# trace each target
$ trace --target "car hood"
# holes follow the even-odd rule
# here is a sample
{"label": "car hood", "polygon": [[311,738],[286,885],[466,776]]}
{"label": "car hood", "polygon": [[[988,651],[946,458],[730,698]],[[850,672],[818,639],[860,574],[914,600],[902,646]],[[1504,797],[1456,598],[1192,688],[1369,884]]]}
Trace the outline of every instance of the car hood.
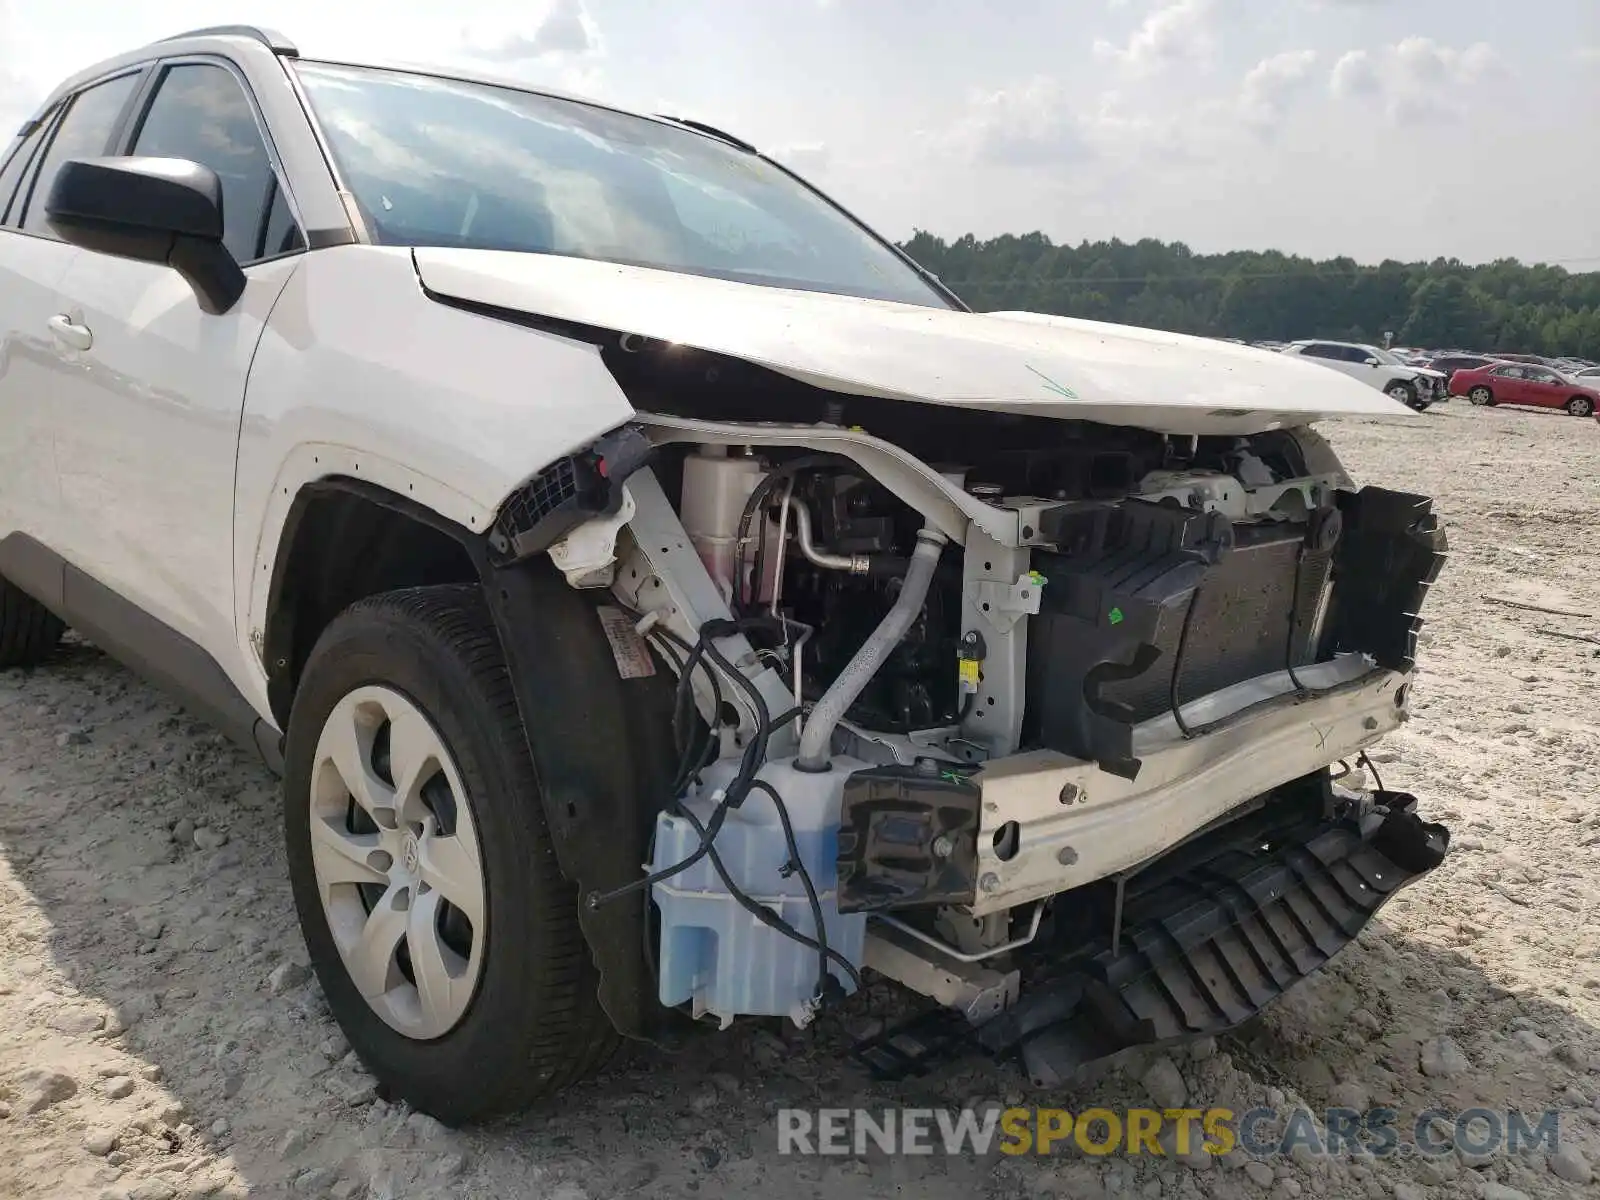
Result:
{"label": "car hood", "polygon": [[1284,355],[1205,338],[1034,313],[1002,312],[979,314],[763,286],[569,257],[494,251],[420,248],[413,253],[421,285],[438,300],[465,302],[651,338],[735,357],[837,392],[1016,414],[1087,420],[1179,433],[1245,433],[1306,423],[1327,416],[1373,415],[1410,416],[1410,409],[1354,380]]}

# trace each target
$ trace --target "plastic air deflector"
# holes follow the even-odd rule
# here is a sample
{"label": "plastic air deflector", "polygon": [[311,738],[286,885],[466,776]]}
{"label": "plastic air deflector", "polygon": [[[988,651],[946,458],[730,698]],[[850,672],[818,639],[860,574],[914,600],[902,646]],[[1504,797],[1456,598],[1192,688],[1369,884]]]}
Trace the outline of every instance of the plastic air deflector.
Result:
{"label": "plastic air deflector", "polygon": [[1248,1019],[1333,958],[1398,890],[1439,864],[1448,849],[1449,831],[1418,819],[1414,796],[1380,792],[1376,798],[1388,811],[1369,840],[1350,819],[1285,821],[1272,805],[1177,851],[1127,883],[1120,951],[1104,943],[1049,970],[1047,979],[1025,985],[1019,1004],[981,1028],[980,1041],[993,1052],[1019,1048],[1031,1076],[1042,1085],[1070,1081],[1080,1066],[1131,1046],[1157,1044],[1226,1031]]}
{"label": "plastic air deflector", "polygon": [[[921,1014],[858,1044],[854,1054],[881,1080],[917,1075],[973,1051],[1019,1056],[1039,1085],[1072,1084],[1081,1068],[1134,1046],[1152,1046],[1222,1033],[1249,1019],[1327,963],[1354,939],[1393,895],[1441,863],[1450,843],[1447,829],[1418,819],[1415,798],[1404,793],[1376,792],[1382,823],[1365,839],[1353,818],[1328,815],[1314,791],[1268,797],[1266,804],[1184,844],[1127,875],[1118,895],[1105,880],[1057,899],[1055,954],[1038,942],[1024,954],[1024,979],[1018,1003],[974,1030],[951,1009]],[[1073,922],[1076,913],[1093,923]]]}

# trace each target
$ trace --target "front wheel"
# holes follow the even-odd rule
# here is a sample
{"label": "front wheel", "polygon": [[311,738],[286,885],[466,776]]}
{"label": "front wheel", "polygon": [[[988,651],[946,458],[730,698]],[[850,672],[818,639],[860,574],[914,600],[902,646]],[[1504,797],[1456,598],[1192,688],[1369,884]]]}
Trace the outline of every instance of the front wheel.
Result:
{"label": "front wheel", "polygon": [[1589,417],[1594,411],[1594,403],[1588,396],[1573,396],[1566,404],[1566,411],[1571,415],[1577,417]]}
{"label": "front wheel", "polygon": [[577,1080],[601,1063],[617,1041],[596,997],[596,977],[577,921],[577,893],[558,868],[527,743],[490,614],[476,588],[452,586],[401,590],[361,601],[336,618],[321,636],[306,666],[289,721],[284,782],[286,844],[293,893],[309,953],[333,1014],[359,1056],[391,1095],[454,1125],[516,1110]]}
{"label": "front wheel", "polygon": [[1469,402],[1474,405],[1482,407],[1493,406],[1494,398],[1490,388],[1483,386],[1476,386],[1471,389],[1468,395]]}
{"label": "front wheel", "polygon": [[1416,387],[1408,381],[1395,381],[1390,384],[1386,390],[1388,396],[1412,408],[1419,408],[1419,399]]}

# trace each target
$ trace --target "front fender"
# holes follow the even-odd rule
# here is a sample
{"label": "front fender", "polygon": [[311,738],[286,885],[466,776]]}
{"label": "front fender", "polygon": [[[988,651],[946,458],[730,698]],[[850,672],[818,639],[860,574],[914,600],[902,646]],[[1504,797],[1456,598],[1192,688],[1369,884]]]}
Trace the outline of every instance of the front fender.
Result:
{"label": "front fender", "polygon": [[236,625],[260,703],[266,702],[266,676],[260,653],[272,574],[285,519],[296,494],[310,482],[337,477],[362,479],[420,503],[461,527],[482,533],[503,499],[530,475],[628,420],[634,411],[593,345],[440,304],[424,295],[407,249],[353,245],[309,252],[271,313],[250,371],[241,423],[235,489],[234,553]]}

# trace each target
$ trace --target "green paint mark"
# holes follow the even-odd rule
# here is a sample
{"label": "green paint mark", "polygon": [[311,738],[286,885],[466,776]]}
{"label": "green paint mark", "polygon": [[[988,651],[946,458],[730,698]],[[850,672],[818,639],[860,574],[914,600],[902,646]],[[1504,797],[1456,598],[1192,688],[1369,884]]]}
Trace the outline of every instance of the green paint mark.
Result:
{"label": "green paint mark", "polygon": [[1124,620],[1124,615],[1120,607],[1113,607],[1109,612],[1108,617],[1111,624],[1115,625],[1120,623]]}
{"label": "green paint mark", "polygon": [[1043,380],[1049,390],[1065,398],[1074,400],[1079,399],[1078,394],[1071,389],[1054,381],[1030,365],[1024,364],[1028,370]]}

